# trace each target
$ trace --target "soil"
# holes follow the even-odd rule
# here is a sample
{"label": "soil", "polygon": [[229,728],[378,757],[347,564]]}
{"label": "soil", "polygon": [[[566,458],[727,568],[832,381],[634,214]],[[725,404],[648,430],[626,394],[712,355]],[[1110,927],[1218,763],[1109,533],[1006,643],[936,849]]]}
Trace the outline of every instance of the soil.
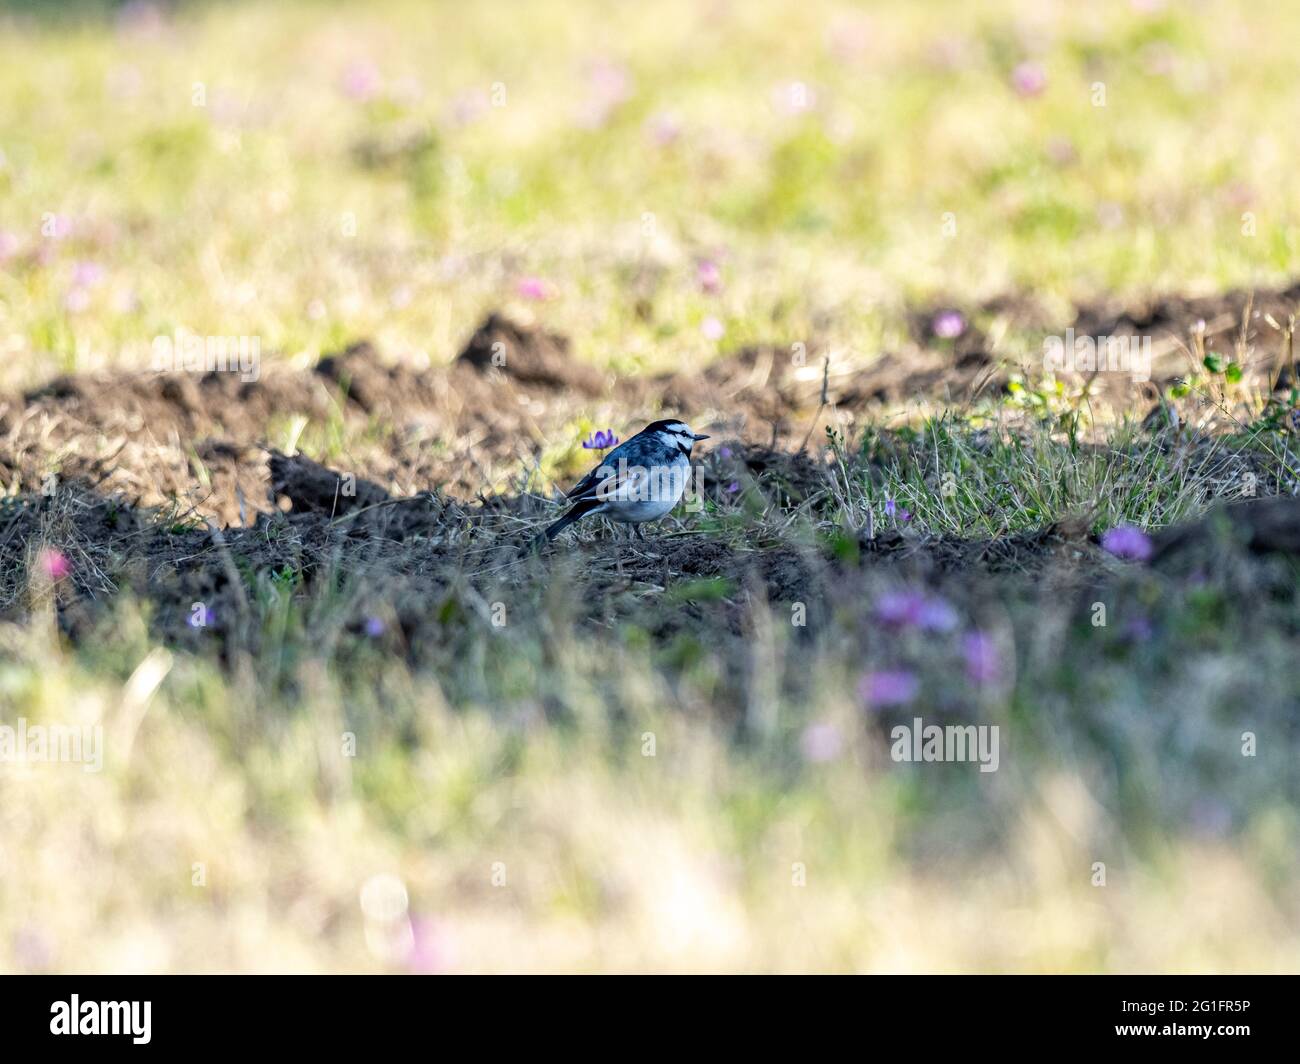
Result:
{"label": "soil", "polygon": [[[704,463],[704,496],[719,499],[742,466],[779,508],[829,506],[828,475],[820,460],[799,449],[825,408],[866,417],[881,404],[914,394],[937,402],[961,401],[1002,386],[1006,376],[980,324],[948,346],[925,334],[933,311],[917,310],[918,347],[864,366],[797,359],[779,345],[748,346],[700,371],[618,381],[572,358],[567,339],[490,314],[450,366],[424,372],[389,362],[369,343],[358,342],[302,373],[270,366],[256,383],[231,374],[63,377],[24,395],[0,398],[0,474],[15,492],[0,507],[0,617],[30,609],[35,555],[40,543],[58,544],[74,571],[54,589],[60,624],[75,637],[103,624],[116,593],[127,589],[151,605],[150,624],[167,641],[183,643],[217,635],[234,647],[256,645],[248,596],[329,582],[350,597],[348,629],[410,654],[452,652],[451,619],[505,600],[525,612],[548,610],[545,591],[559,572],[576,584],[579,619],[596,626],[635,616],[660,640],[720,633],[744,641],[752,600],[807,605],[809,634],[830,624],[837,602],[862,594],[867,574],[892,565],[916,581],[943,580],[946,594],[980,596],[980,581],[1004,571],[1029,575],[1046,586],[1081,587],[1114,567],[1079,521],[977,542],[887,530],[834,541],[743,541],[691,527],[662,533],[648,544],[599,538],[576,547],[566,539],[538,558],[519,552],[553,508],[533,494],[483,492],[495,469],[530,466],[548,439],[572,418],[575,397],[607,412],[618,427],[669,410],[712,430],[731,458]],[[1300,500],[1274,498],[1160,536],[1155,566],[1197,566],[1228,529],[1250,553],[1300,555]],[[1075,329],[1186,331],[1201,318],[1216,335],[1240,321],[1247,298],[1239,293],[1214,300],[1169,299],[1119,312],[1082,307]],[[358,444],[343,466],[280,453],[268,443],[274,422],[297,415],[316,427],[339,423]],[[1300,289],[1256,296],[1246,321],[1283,312]],[[972,323],[993,314],[1028,315],[1027,305],[1011,301],[970,313]]]}
{"label": "soil", "polygon": [[[999,316],[1027,329],[1048,328],[1032,300],[1003,299],[969,312],[967,332],[949,343],[931,332],[938,308],[918,309],[910,317],[917,344],[864,364],[826,357],[817,347],[798,355],[783,345],[753,345],[723,357],[700,371],[619,380],[573,358],[567,338],[491,313],[449,366],[422,371],[390,362],[363,340],[301,372],[271,365],[252,383],[230,373],[103,375],[59,378],[24,395],[0,397],[0,476],[11,490],[39,491],[53,476],[87,482],[139,505],[166,506],[229,526],[245,525],[272,507],[265,460],[274,430],[298,415],[317,427],[337,421],[374,442],[345,456],[354,473],[407,495],[434,487],[467,498],[534,464],[539,453],[572,423],[575,401],[604,415],[617,430],[667,414],[682,416],[717,434],[797,451],[805,439],[819,440],[829,414],[860,424],[882,405],[917,400],[938,405],[958,404],[1003,390],[1011,372],[983,328]],[[1243,313],[1260,350],[1251,371],[1266,375],[1274,369],[1276,346],[1263,314],[1283,322],[1300,299],[1298,286],[1284,291],[1195,299],[1169,297],[1123,311],[1099,306],[1078,308],[1073,327],[1081,334],[1151,333],[1158,351],[1153,377],[1164,381],[1187,371],[1187,358],[1171,345],[1204,319],[1208,346],[1224,348],[1240,331]]]}

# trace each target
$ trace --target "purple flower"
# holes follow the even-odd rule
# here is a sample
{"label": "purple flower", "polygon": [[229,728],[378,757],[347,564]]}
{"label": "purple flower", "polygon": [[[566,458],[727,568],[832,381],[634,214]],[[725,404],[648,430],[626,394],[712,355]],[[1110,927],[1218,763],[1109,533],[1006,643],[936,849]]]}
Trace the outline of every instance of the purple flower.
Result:
{"label": "purple flower", "polygon": [[698,281],[701,291],[707,294],[716,294],[722,290],[722,282],[720,268],[717,262],[711,259],[703,259],[698,263],[697,274]]}
{"label": "purple flower", "polygon": [[721,321],[715,317],[708,317],[701,323],[701,331],[705,338],[714,341],[720,340],[725,334],[725,327]]}
{"label": "purple flower", "polygon": [[903,508],[898,507],[894,499],[888,498],[884,505],[884,511],[887,516],[891,518],[896,518],[904,522],[910,521],[912,517],[910,512]]}
{"label": "purple flower", "polygon": [[1118,557],[1131,560],[1146,561],[1152,556],[1153,548],[1150,538],[1138,528],[1122,524],[1108,530],[1101,536],[1101,545],[1103,549]]}
{"label": "purple flower", "polygon": [[949,631],[956,627],[958,619],[955,609],[944,599],[914,591],[905,590],[888,592],[879,596],[874,605],[874,614],[879,623],[900,627],[914,627],[924,631],[939,632]]}
{"label": "purple flower", "polygon": [[962,647],[965,664],[966,675],[971,682],[978,685],[985,685],[995,682],[1001,674],[1001,663],[996,645],[992,637],[982,631],[969,632],[963,639]]}
{"label": "purple flower", "polygon": [[1046,72],[1040,64],[1030,61],[1026,61],[1017,65],[1012,72],[1012,84],[1017,94],[1023,97],[1030,97],[1039,95],[1045,90],[1047,83]]}
{"label": "purple flower", "polygon": [[551,291],[550,285],[543,279],[533,276],[529,276],[520,279],[517,284],[516,289],[519,295],[524,298],[534,300],[544,300],[550,297]]}
{"label": "purple flower", "polygon": [[589,439],[582,442],[581,446],[586,449],[604,450],[615,446],[619,443],[619,439],[611,430],[597,430]]}
{"label": "purple flower", "polygon": [[1200,834],[1212,837],[1222,837],[1232,829],[1232,811],[1224,802],[1209,797],[1201,796],[1193,800],[1188,811],[1189,820],[1194,829]]}
{"label": "purple flower", "polygon": [[820,764],[834,760],[840,755],[843,745],[842,736],[839,729],[833,724],[828,722],[817,722],[807,726],[801,734],[799,743],[802,756],[807,762]]}
{"label": "purple flower", "polygon": [[383,620],[376,616],[368,616],[364,623],[365,634],[371,638],[378,638],[385,632],[385,624]]}
{"label": "purple flower", "polygon": [[861,679],[858,688],[859,695],[869,708],[878,708],[903,705],[911,702],[916,696],[919,690],[919,681],[915,674],[906,670],[878,670],[865,673]]}
{"label": "purple flower", "polygon": [[954,339],[962,335],[966,329],[966,321],[960,312],[953,310],[946,310],[938,313],[932,319],[931,328],[934,336],[941,339]]}
{"label": "purple flower", "polygon": [[926,632],[945,632],[953,630],[958,624],[957,612],[946,600],[936,597],[926,597],[915,619],[916,626]]}
{"label": "purple flower", "polygon": [[1125,636],[1137,642],[1148,642],[1155,632],[1151,621],[1147,616],[1139,614],[1130,618],[1125,625],[1123,631]]}
{"label": "purple flower", "polygon": [[732,481],[725,490],[727,494],[734,494],[740,491],[740,484],[736,481]]}
{"label": "purple flower", "polygon": [[731,448],[726,446],[724,446],[719,449],[718,453],[722,458],[727,459],[731,458],[733,452]]}
{"label": "purple flower", "polygon": [[381,80],[378,69],[370,61],[359,60],[349,64],[344,73],[341,84],[344,95],[357,102],[365,102],[372,99],[379,93]]}

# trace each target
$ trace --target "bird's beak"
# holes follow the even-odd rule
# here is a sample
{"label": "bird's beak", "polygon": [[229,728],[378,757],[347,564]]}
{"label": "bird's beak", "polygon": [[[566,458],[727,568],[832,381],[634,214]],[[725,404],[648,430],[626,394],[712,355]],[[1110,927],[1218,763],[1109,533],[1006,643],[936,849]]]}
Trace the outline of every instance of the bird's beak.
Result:
{"label": "bird's beak", "polygon": [[702,434],[694,434],[693,439],[697,442],[702,440],[706,440],[712,438],[708,435]]}

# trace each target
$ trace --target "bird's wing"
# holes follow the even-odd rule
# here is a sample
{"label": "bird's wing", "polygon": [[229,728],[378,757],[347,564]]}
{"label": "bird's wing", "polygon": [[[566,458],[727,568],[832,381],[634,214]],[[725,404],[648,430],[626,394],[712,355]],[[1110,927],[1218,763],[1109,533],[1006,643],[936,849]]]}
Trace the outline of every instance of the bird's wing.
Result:
{"label": "bird's wing", "polygon": [[601,482],[613,475],[613,469],[604,463],[589,472],[566,494],[566,498],[576,501],[589,496],[598,488]]}
{"label": "bird's wing", "polygon": [[649,471],[637,466],[629,466],[622,470],[603,464],[587,476],[568,496],[571,501],[578,503],[589,501],[600,502],[636,500],[646,497],[653,479]]}
{"label": "bird's wing", "polygon": [[589,497],[600,484],[611,476],[617,470],[620,456],[625,453],[624,449],[630,441],[626,442],[608,453],[599,464],[587,474],[566,494],[566,498],[573,500]]}

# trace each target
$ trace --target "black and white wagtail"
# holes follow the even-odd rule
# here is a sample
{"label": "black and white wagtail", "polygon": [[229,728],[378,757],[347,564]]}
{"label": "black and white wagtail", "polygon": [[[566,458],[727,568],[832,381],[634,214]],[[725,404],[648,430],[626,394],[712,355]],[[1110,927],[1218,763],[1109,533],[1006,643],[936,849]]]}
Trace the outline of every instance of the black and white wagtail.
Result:
{"label": "black and white wagtail", "polygon": [[690,476],[690,457],[694,444],[710,436],[695,433],[679,419],[655,421],[613,450],[565,496],[573,505],[564,516],[552,524],[532,542],[533,547],[552,540],[567,526],[587,515],[600,514],[612,520],[633,525],[639,538],[644,539],[639,524],[662,517],[671,511],[683,495]]}

